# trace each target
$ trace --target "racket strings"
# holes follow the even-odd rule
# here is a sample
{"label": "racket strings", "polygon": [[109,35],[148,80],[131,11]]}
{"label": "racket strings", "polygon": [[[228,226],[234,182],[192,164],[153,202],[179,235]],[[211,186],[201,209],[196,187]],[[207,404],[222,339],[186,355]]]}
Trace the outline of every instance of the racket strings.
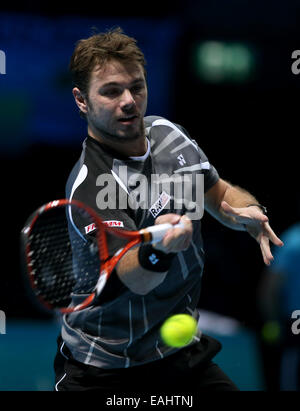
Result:
{"label": "racket strings", "polygon": [[28,254],[30,270],[30,275],[33,287],[38,297],[55,307],[60,307],[67,306],[71,300],[70,295],[75,294],[87,294],[91,293],[99,277],[99,256],[97,243],[96,239],[87,240],[79,230],[77,223],[83,223],[83,227],[93,223],[91,216],[87,213],[77,207],[68,205],[67,209],[64,207],[56,207],[40,215],[33,226],[29,235],[28,242]]}

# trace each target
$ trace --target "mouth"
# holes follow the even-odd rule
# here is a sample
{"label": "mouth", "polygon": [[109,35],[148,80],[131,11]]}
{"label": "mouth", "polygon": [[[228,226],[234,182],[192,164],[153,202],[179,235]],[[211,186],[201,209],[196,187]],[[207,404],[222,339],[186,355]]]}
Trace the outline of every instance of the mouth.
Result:
{"label": "mouth", "polygon": [[129,125],[134,123],[138,118],[138,116],[136,115],[130,115],[129,117],[129,115],[118,119],[119,122],[125,125]]}

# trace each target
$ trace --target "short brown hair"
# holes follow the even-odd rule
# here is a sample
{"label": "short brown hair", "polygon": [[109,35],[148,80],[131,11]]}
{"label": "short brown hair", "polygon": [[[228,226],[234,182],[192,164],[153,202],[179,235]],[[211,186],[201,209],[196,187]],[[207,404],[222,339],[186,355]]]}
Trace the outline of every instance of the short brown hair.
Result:
{"label": "short brown hair", "polygon": [[125,64],[134,63],[140,64],[144,70],[145,78],[146,76],[146,71],[145,67],[146,63],[144,55],[138,46],[136,40],[124,34],[122,28],[119,27],[111,29],[104,33],[95,34],[88,38],[79,40],[72,55],[69,67],[73,83],[74,86],[79,88],[82,93],[86,96],[88,95],[88,91],[91,72],[92,72],[96,65],[103,66],[107,62],[113,59],[115,59]]}

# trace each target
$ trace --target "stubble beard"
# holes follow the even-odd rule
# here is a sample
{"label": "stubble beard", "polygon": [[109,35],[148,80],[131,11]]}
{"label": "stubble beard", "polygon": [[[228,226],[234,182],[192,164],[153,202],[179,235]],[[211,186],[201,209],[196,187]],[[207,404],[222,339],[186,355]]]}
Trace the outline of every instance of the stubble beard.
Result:
{"label": "stubble beard", "polygon": [[105,130],[98,128],[100,135],[104,137],[102,138],[107,138],[117,143],[124,143],[132,142],[144,137],[145,135],[145,129],[143,119],[141,119],[140,122],[139,126],[135,132],[131,131],[131,132],[125,134],[125,133],[121,135],[116,132],[116,133],[111,132],[107,130]]}
{"label": "stubble beard", "polygon": [[134,133],[131,129],[127,134],[123,131],[122,135],[117,132],[109,129],[105,127],[99,122],[95,113],[92,108],[87,118],[89,126],[92,130],[94,134],[105,140],[109,140],[110,142],[121,143],[126,144],[124,143],[132,142],[145,137],[145,128],[143,118],[139,118],[139,126]]}

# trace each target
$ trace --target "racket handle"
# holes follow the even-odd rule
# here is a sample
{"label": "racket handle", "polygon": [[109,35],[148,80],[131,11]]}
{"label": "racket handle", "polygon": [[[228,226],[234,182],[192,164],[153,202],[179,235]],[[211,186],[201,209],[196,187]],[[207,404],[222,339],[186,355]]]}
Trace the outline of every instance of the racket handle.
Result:
{"label": "racket handle", "polygon": [[163,238],[168,230],[171,228],[182,228],[184,227],[184,223],[182,222],[175,225],[169,224],[171,223],[158,224],[147,228],[147,231],[151,233],[152,237],[151,242],[151,244],[160,242]]}

